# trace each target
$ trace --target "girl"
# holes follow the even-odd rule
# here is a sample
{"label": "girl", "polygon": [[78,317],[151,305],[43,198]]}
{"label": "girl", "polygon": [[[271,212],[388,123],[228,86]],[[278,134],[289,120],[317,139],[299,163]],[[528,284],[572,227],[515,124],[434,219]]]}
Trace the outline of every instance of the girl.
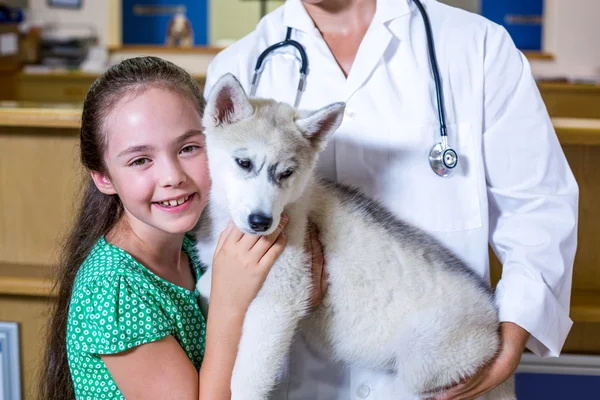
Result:
{"label": "girl", "polygon": [[[230,398],[229,385],[245,312],[286,243],[282,230],[287,220],[269,238],[245,235],[232,225],[222,233],[215,253],[210,311],[207,322],[199,307],[199,293],[194,287],[202,272],[193,250],[193,238],[186,234],[197,222],[208,201],[209,177],[201,121],[205,102],[196,84],[185,71],[169,62],[153,57],[128,59],[111,68],[91,86],[83,106],[80,143],[82,163],[90,173],[80,211],[65,249],[57,284],[59,297],[50,326],[48,348],[41,383],[41,399],[155,398],[202,399]],[[320,248],[314,237],[310,243],[318,247],[313,253],[314,277],[320,276],[322,263],[318,257]],[[318,304],[321,292],[316,290],[314,300]]]}

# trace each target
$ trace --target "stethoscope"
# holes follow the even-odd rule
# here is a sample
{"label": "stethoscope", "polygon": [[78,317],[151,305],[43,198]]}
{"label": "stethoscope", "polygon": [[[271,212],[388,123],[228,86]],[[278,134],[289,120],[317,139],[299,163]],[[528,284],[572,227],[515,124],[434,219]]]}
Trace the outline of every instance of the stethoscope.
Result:
{"label": "stethoscope", "polygon": [[[429,162],[432,169],[439,176],[446,177],[458,165],[458,153],[448,145],[447,129],[443,101],[443,94],[440,79],[437,60],[435,53],[433,38],[430,22],[427,14],[420,0],[413,0],[420,12],[424,21],[427,37],[429,57],[431,63],[436,90],[436,94],[441,141],[435,144],[431,149],[429,155]],[[259,55],[255,67],[251,83],[250,96],[255,95],[260,75],[263,69],[263,63],[265,59],[272,51],[285,46],[291,46],[296,48],[300,55],[301,61],[299,82],[293,107],[297,108],[299,104],[301,95],[305,87],[308,64],[308,59],[305,51],[302,45],[291,38],[291,27],[288,27],[285,40],[277,43],[270,46]]]}

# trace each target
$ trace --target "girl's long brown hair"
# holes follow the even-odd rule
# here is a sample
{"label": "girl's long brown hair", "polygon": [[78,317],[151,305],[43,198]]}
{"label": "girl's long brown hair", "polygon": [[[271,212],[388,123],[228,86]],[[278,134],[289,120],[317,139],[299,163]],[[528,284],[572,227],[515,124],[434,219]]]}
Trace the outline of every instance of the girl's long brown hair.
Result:
{"label": "girl's long brown hair", "polygon": [[[39,380],[39,398],[45,400],[67,400],[76,399],[68,365],[66,343],[66,333],[71,293],[78,270],[99,238],[111,230],[123,214],[123,207],[117,195],[105,195],[99,191],[89,176],[85,184],[83,199],[73,226],[65,242],[56,274],[54,293],[58,296],[52,309],[47,331],[47,342]],[[88,171],[97,171],[108,175],[103,157],[106,149],[106,137],[102,129],[105,120],[118,102],[127,97],[140,95],[149,88],[158,87],[173,91],[192,101],[196,106],[198,113],[202,115],[205,103],[200,90],[192,78],[186,71],[172,63],[155,57],[137,57],[125,60],[109,69],[92,84],[84,100],[80,134],[80,154],[81,162]]]}

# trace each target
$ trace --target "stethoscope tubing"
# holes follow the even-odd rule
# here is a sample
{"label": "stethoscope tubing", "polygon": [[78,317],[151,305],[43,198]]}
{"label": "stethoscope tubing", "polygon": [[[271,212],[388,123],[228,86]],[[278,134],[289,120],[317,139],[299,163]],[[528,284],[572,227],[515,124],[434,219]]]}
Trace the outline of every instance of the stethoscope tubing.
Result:
{"label": "stethoscope tubing", "polygon": [[[450,171],[457,165],[458,160],[458,156],[456,152],[448,146],[446,118],[444,108],[444,102],[443,91],[435,49],[432,30],[429,17],[420,0],[413,0],[421,15],[424,22],[427,39],[427,45],[436,91],[436,97],[440,127],[440,131],[441,143],[436,144],[432,149],[430,155],[430,163],[434,171],[441,176],[447,176]],[[304,90],[308,68],[308,58],[305,49],[300,43],[295,40],[291,39],[292,28],[287,26],[286,38],[282,41],[271,45],[260,54],[255,65],[254,72],[251,83],[250,95],[255,96],[258,83],[265,59],[273,51],[286,46],[291,46],[297,49],[301,57],[300,76],[294,107],[298,107],[301,95]]]}

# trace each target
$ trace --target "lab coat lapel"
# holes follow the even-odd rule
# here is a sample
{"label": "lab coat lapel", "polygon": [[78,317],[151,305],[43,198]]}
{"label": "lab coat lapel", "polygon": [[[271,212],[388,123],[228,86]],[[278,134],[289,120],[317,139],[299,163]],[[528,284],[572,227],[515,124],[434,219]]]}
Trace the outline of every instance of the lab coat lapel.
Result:
{"label": "lab coat lapel", "polygon": [[396,40],[394,36],[387,26],[389,22],[407,15],[410,13],[407,0],[377,0],[377,9],[372,22],[363,39],[357,53],[346,82],[346,97],[349,98],[367,81],[379,63],[383,61],[383,56],[393,38]]}

